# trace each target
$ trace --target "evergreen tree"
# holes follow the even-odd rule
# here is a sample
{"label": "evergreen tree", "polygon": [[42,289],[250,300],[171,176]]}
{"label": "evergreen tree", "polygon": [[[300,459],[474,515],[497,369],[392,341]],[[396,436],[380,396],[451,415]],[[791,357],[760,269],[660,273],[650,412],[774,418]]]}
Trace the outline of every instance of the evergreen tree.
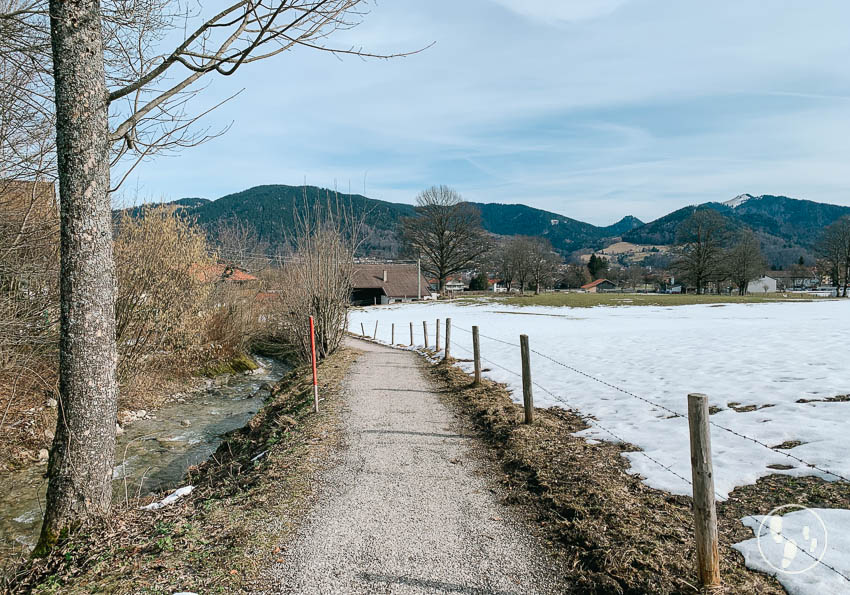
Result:
{"label": "evergreen tree", "polygon": [[591,276],[594,280],[604,277],[608,272],[610,264],[608,260],[602,257],[599,257],[594,254],[592,254],[587,266],[588,266],[588,270]]}
{"label": "evergreen tree", "polygon": [[469,289],[471,291],[486,291],[488,288],[488,276],[484,273],[479,273],[470,280]]}

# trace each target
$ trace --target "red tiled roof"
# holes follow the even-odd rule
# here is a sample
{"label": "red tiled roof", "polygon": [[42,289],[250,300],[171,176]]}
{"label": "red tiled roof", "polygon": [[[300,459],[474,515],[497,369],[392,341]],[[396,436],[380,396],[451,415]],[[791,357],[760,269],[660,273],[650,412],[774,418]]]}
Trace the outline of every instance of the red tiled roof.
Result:
{"label": "red tiled roof", "polygon": [[608,280],[603,278],[604,279],[599,279],[590,283],[586,284],[581,287],[583,289],[589,289],[597,286],[605,282],[611,283],[613,285],[614,283]]}

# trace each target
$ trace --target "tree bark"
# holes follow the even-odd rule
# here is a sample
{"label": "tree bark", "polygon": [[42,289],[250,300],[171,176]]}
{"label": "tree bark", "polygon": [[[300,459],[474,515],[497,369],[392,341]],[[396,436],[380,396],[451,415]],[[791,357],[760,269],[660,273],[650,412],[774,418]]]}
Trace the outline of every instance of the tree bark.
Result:
{"label": "tree bark", "polygon": [[58,168],[61,206],[61,301],[58,422],[49,462],[45,517],[36,554],[45,553],[62,537],[87,518],[102,515],[110,509],[116,421],[116,357],[114,299],[115,294],[109,189],[108,105],[104,71],[100,5],[97,0],[50,0],[51,34],[55,88]]}

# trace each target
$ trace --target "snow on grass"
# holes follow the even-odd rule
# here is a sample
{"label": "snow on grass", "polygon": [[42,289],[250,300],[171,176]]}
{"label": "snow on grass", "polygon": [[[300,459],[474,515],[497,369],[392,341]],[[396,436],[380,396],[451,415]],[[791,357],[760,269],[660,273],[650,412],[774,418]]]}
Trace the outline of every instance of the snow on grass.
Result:
{"label": "snow on grass", "polygon": [[[452,355],[463,360],[472,358],[471,325],[480,326],[484,376],[507,384],[518,403],[522,398],[519,334],[529,334],[532,368],[536,406],[567,406],[590,418],[591,428],[581,433],[589,440],[628,441],[644,451],[627,453],[632,472],[642,475],[649,486],[678,494],[691,495],[688,426],[686,418],[673,416],[667,409],[685,415],[688,392],[707,393],[710,405],[721,410],[710,416],[715,423],[774,447],[787,444],[786,452],[826,470],[850,478],[850,457],[846,456],[847,421],[850,417],[850,401],[823,401],[827,398],[850,394],[847,341],[850,336],[850,302],[837,302],[581,308],[515,307],[494,303],[428,303],[370,308],[352,312],[350,330],[359,334],[361,321],[370,334],[378,320],[377,340],[389,343],[392,323],[396,323],[396,344],[409,344],[409,322],[414,322],[414,348],[423,348],[422,321],[427,319],[432,349],[436,319],[453,318]],[[768,474],[816,475],[830,481],[838,479],[712,425],[711,432],[716,489],[721,499],[739,485],[747,485]],[[738,545],[750,567],[774,573],[791,593],[850,592],[850,583],[821,564],[799,575],[773,571],[767,563],[785,544],[769,546],[763,558],[754,539]],[[829,531],[829,547],[823,560],[850,577],[850,510],[819,510]],[[797,535],[801,530],[796,513],[787,514],[783,534]],[[657,407],[592,379],[598,379],[662,406]],[[570,365],[591,377],[566,369],[542,355]],[[743,521],[757,531],[761,517],[749,517]],[[781,471],[768,465],[789,465],[793,468]],[[472,373],[471,361],[457,364]]]}
{"label": "snow on grass", "polygon": [[831,509],[796,510],[780,517],[751,516],[744,519],[744,524],[752,528],[756,537],[733,546],[744,555],[746,566],[776,576],[790,595],[806,595],[812,593],[850,594],[850,582],[843,577],[850,577],[850,511]]}
{"label": "snow on grass", "polygon": [[[793,440],[804,443],[786,451],[822,468],[850,478],[850,457],[846,456],[846,420],[850,412],[850,402],[795,402],[800,399],[815,400],[850,393],[850,376],[847,372],[847,338],[850,334],[850,302],[707,305],[671,307],[629,307],[581,309],[509,306],[485,303],[468,305],[440,302],[369,308],[352,312],[349,330],[359,334],[361,321],[371,335],[378,320],[378,340],[389,343],[391,324],[396,323],[396,343],[409,343],[409,322],[414,322],[415,345],[423,346],[422,320],[427,320],[432,347],[435,319],[453,318],[453,356],[471,359],[471,325],[480,326],[484,376],[508,385],[517,401],[521,401],[520,349],[484,337],[490,337],[518,345],[520,333],[528,334],[531,348],[678,413],[686,413],[688,392],[703,392],[718,411],[710,420],[773,447]],[[617,441],[605,428],[622,440],[635,444],[647,454],[627,453],[633,472],[645,477],[647,485],[679,494],[690,494],[690,472],[687,420],[532,354],[536,406],[568,406],[599,422],[582,434],[588,438]],[[754,483],[759,477],[778,472],[793,475],[818,475],[828,480],[836,479],[745,439],[711,427],[717,495],[726,496],[736,486]],[[735,412],[731,403],[759,408],[748,412]],[[777,471],[767,465],[793,465],[791,470]],[[458,365],[471,372],[470,361]]]}

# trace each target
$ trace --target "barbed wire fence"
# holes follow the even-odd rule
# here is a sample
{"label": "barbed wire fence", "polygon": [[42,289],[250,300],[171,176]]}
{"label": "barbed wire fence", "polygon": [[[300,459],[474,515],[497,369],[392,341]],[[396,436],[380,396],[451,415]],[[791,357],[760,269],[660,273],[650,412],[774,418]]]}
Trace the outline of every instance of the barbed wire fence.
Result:
{"label": "barbed wire fence", "polygon": [[[652,407],[668,413],[673,418],[678,418],[688,421],[688,416],[666,406],[583,371],[536,349],[530,349],[530,352],[587,379],[638,400]],[[772,446],[762,441],[710,420],[708,424],[713,427],[793,460],[821,473],[849,483],[850,479],[838,473],[829,470]],[[629,444],[626,440],[594,418],[577,412],[566,399],[532,379],[532,385],[548,395],[559,404],[579,415],[590,426],[598,429],[614,438],[618,443]],[[825,568],[850,583],[850,576],[815,556],[804,548],[797,547],[796,542],[780,532],[774,527],[770,527],[770,533],[782,539],[786,544],[790,544],[817,564]],[[673,469],[671,465],[666,465],[643,450],[636,450],[635,454],[641,455],[652,464],[677,478],[693,489],[693,482]],[[521,378],[523,374],[479,354],[479,359],[516,377]],[[519,344],[483,334],[479,332],[479,337],[518,349],[522,348]],[[451,347],[460,349],[474,357],[474,352],[456,341]],[[728,502],[730,498],[714,490],[715,499],[721,502]],[[453,323],[452,328],[473,335],[472,330]],[[741,520],[751,519],[758,524],[760,520],[751,514]],[[725,547],[731,549],[731,545],[721,544]]]}

